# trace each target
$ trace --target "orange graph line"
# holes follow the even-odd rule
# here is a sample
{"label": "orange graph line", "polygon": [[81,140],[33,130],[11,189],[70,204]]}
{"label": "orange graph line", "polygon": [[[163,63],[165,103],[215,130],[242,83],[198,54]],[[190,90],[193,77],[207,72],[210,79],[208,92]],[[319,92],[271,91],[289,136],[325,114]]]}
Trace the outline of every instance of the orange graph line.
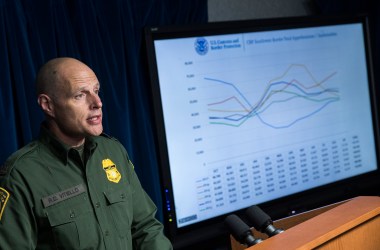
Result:
{"label": "orange graph line", "polygon": [[[319,87],[323,90],[327,90],[325,89],[322,84],[334,76],[338,72],[334,72],[326,77],[320,81],[316,80],[316,78],[304,64],[290,64],[283,74],[270,80],[267,85],[262,97],[259,100],[251,109],[247,108],[236,96],[233,96],[218,102],[207,104],[210,106],[221,104],[227,102],[231,100],[235,100],[245,110],[240,110],[239,112],[245,111],[246,113],[250,112],[254,109],[258,109],[259,102],[261,107],[267,102],[267,100],[275,94],[283,91],[287,88],[293,83],[295,83],[300,86],[304,89],[310,89]],[[271,85],[273,83],[280,80],[286,76],[290,71],[293,67],[299,67],[303,68],[310,77],[314,83],[314,85],[306,86],[300,82],[296,79],[293,79],[281,89],[277,90],[271,90],[267,96],[264,100],[260,101],[265,96]],[[211,111],[219,111],[221,110],[208,109]]]}

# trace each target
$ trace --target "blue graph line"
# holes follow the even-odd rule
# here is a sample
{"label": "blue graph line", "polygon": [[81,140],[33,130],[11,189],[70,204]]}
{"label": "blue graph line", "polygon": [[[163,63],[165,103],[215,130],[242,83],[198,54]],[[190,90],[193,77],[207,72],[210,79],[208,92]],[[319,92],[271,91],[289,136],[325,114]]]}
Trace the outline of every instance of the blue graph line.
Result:
{"label": "blue graph line", "polygon": [[214,81],[225,84],[229,85],[235,89],[239,94],[246,102],[250,107],[252,109],[253,109],[252,105],[250,103],[240,91],[234,84],[220,80],[216,79],[208,78],[203,78],[206,80]]}
{"label": "blue graph line", "polygon": [[[270,103],[265,109],[260,112],[257,112],[261,105],[266,96],[268,96],[272,87],[276,85],[284,85],[291,86],[297,89],[304,94],[308,96],[317,96],[327,92],[335,93],[339,92],[337,88],[329,88],[322,91],[310,92],[309,93],[300,88],[299,86],[290,82],[282,81],[271,83],[269,87],[256,106],[257,107],[253,107],[252,105],[237,87],[232,83],[216,79],[206,77],[203,79],[207,80],[214,81],[219,83],[226,84],[234,88],[250,107],[252,109],[245,115],[239,114],[235,114],[227,116],[222,117],[214,116],[209,117],[210,120],[225,120],[235,122],[237,122],[257,115],[258,119],[264,124],[275,129],[280,128],[287,128],[291,126],[299,121],[307,118],[317,113],[331,103],[339,100],[339,97],[333,98],[333,100],[327,102],[322,106],[308,115],[298,118],[289,124],[282,126],[278,126],[272,125],[264,121],[259,114],[263,112],[270,106],[275,102]],[[287,101],[296,97],[292,97],[282,101]]]}
{"label": "blue graph line", "polygon": [[[254,116],[254,115],[262,113],[272,105],[272,104],[280,102],[285,102],[295,98],[297,98],[297,96],[296,96],[280,101],[276,101],[272,102],[267,106],[259,112],[256,110],[249,111],[246,115],[239,114],[235,114],[227,116],[219,117],[221,116],[209,116],[209,119],[213,120],[222,119],[237,122],[245,118],[249,118]],[[339,100],[339,98],[337,97],[335,98],[328,98],[332,101],[329,102],[335,102]],[[330,91],[324,91],[320,93],[328,92]],[[233,118],[236,117],[238,118]]]}
{"label": "blue graph line", "polygon": [[315,114],[319,112],[329,104],[336,101],[329,101],[322,106],[316,110],[309,114],[299,118],[290,123],[290,124],[282,126],[275,126],[270,124],[266,122],[261,118],[259,114],[257,114],[257,116],[262,123],[272,128],[277,129],[281,129],[290,127],[299,121],[303,120],[304,119],[308,118]]}

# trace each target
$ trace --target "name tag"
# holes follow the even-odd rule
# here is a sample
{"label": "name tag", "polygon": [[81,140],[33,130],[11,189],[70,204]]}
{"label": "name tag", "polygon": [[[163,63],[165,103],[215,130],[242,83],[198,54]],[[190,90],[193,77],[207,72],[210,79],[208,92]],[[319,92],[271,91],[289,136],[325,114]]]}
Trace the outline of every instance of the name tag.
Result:
{"label": "name tag", "polygon": [[50,195],[46,197],[42,198],[42,202],[45,208],[46,208],[60,202],[79,195],[85,192],[86,192],[86,190],[82,183],[78,185],[60,192]]}

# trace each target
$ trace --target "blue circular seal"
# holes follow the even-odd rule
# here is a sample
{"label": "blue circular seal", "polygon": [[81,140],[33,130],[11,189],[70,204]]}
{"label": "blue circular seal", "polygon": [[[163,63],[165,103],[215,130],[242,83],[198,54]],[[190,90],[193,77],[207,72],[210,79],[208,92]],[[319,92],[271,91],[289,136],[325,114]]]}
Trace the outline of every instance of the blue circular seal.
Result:
{"label": "blue circular seal", "polygon": [[207,54],[209,47],[208,42],[205,38],[201,37],[199,38],[197,38],[194,44],[195,49],[196,51],[199,55],[203,55]]}

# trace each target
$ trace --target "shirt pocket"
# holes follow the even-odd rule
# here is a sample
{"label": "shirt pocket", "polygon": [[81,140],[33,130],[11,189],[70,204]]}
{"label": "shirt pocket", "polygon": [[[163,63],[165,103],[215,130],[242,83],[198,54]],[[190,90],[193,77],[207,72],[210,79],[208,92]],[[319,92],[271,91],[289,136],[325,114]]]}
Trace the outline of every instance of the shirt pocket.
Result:
{"label": "shirt pocket", "polygon": [[133,208],[132,203],[132,198],[131,194],[127,191],[123,189],[119,190],[113,190],[108,192],[104,192],[107,202],[107,206],[108,210],[111,215],[116,229],[121,237],[125,237],[125,236],[130,234],[132,219]]}
{"label": "shirt pocket", "polygon": [[[47,208],[46,208],[48,220],[49,221],[54,238],[54,245],[59,249],[96,249],[98,240],[97,238],[96,221],[90,204],[88,204],[88,198],[86,194],[82,194],[78,196],[58,203]],[[83,202],[77,202],[81,200]]]}

